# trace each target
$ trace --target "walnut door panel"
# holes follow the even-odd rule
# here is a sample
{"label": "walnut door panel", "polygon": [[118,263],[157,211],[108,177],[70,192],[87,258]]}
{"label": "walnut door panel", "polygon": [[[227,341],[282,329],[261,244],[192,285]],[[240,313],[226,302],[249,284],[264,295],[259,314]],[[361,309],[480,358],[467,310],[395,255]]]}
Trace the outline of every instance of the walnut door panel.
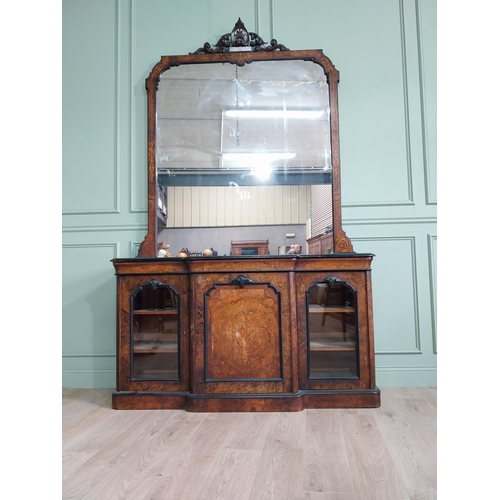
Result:
{"label": "walnut door panel", "polygon": [[280,332],[280,302],[275,290],[266,285],[259,285],[243,287],[235,286],[218,287],[210,293],[206,300],[207,324],[205,330],[207,337],[205,357],[207,381],[239,379],[282,379],[281,352]]}
{"label": "walnut door panel", "polygon": [[197,326],[196,341],[196,393],[236,394],[241,393],[272,393],[289,392],[291,386],[290,345],[290,314],[288,302],[289,288],[287,274],[258,276],[245,275],[235,276],[228,274],[223,277],[219,276],[215,280],[200,279],[196,287],[196,305],[203,308],[203,319]]}

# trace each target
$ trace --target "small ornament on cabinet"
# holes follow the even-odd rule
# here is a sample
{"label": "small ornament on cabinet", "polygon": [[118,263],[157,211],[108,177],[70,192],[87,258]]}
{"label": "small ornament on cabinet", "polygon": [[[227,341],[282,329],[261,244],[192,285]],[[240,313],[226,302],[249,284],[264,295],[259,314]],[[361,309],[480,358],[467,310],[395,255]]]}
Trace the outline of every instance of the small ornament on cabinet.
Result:
{"label": "small ornament on cabinet", "polygon": [[157,257],[163,258],[164,257],[172,257],[168,250],[171,246],[167,243],[163,242],[158,242],[157,247]]}
{"label": "small ornament on cabinet", "polygon": [[185,258],[191,255],[191,252],[186,248],[182,248],[180,252],[176,255],[178,256],[176,257]]}

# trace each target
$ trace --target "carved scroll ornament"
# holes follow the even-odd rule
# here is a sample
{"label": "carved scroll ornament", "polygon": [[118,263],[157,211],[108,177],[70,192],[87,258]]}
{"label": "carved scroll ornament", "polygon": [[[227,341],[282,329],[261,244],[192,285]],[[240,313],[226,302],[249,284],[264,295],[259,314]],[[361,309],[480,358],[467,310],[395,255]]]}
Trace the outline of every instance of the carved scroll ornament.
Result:
{"label": "carved scroll ornament", "polygon": [[193,53],[194,54],[230,52],[237,51],[269,52],[277,50],[284,51],[290,50],[273,39],[268,44],[256,33],[250,32],[246,29],[244,24],[239,17],[232,31],[223,35],[213,47],[208,41]]}

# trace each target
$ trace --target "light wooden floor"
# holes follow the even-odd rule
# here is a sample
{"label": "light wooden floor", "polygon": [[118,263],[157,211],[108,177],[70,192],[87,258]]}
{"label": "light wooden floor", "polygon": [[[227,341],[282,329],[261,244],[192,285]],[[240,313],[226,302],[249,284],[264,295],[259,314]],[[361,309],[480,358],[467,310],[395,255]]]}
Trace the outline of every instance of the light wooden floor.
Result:
{"label": "light wooden floor", "polygon": [[435,388],[382,388],[382,408],[357,410],[306,410],[296,413],[190,413],[178,410],[111,410],[111,389],[64,389],[62,405],[63,442],[62,459],[63,499],[109,500],[116,499],[231,500],[294,499],[327,500],[428,500],[436,498],[436,416],[437,400]]}

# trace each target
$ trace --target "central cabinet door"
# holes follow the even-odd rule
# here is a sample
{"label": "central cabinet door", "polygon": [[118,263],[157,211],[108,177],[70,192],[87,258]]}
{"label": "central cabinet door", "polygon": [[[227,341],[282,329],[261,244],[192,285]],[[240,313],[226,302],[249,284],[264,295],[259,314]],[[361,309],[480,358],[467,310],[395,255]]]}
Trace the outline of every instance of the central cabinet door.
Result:
{"label": "central cabinet door", "polygon": [[265,273],[238,275],[229,273],[221,275],[193,275],[194,285],[195,323],[194,392],[198,394],[235,394],[291,392],[291,361],[289,283],[287,273]]}

